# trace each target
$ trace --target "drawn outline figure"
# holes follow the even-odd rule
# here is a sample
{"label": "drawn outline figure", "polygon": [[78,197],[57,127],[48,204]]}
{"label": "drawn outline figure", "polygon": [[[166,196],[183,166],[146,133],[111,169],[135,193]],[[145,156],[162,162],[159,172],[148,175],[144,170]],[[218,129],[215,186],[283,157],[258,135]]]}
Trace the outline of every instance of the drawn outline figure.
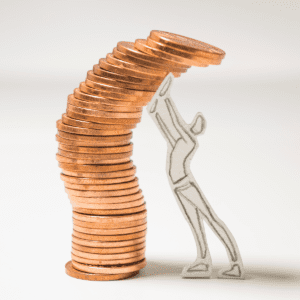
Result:
{"label": "drawn outline figure", "polygon": [[212,263],[203,224],[204,219],[210,227],[222,242],[226,249],[230,264],[230,267],[220,270],[218,274],[218,278],[227,278],[244,279],[245,272],[239,250],[235,240],[231,233],[224,223],[218,217],[209,204],[203,193],[200,189],[190,170],[190,163],[192,158],[198,147],[197,135],[204,133],[206,126],[206,121],[201,113],[196,114],[191,124],[186,124],[180,115],[170,96],[170,89],[174,79],[173,73],[170,73],[164,80],[147,107],[148,112],[164,137],[168,144],[167,163],[166,169],[170,185],[175,197],[184,216],[190,226],[194,236],[197,247],[197,258],[193,264],[184,267],[181,276],[185,278],[210,278],[212,271]]}

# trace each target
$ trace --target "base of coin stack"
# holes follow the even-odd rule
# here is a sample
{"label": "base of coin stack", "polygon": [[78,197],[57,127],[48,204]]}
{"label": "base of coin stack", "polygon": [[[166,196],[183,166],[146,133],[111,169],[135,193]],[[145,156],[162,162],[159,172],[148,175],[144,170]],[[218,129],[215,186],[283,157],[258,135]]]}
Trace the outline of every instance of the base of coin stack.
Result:
{"label": "base of coin stack", "polygon": [[73,207],[73,227],[71,260],[65,266],[66,273],[70,276],[78,279],[99,281],[124,279],[133,277],[146,266],[145,251],[147,220],[147,213],[144,199],[135,176],[136,168],[131,160],[133,145],[130,141],[132,137],[132,130],[141,120],[143,106],[150,102],[157,89],[167,74],[171,71],[176,78],[193,66],[206,67],[210,64],[220,64],[225,55],[223,51],[208,44],[181,36],[159,31],[152,31],[147,40],[138,39],[135,43],[119,42],[116,48],[89,71],[85,81],[80,84],[68,98],[67,111],[57,123],[58,134],[55,136],[60,146],[56,157],[62,170],[61,178],[64,182],[66,191]]}

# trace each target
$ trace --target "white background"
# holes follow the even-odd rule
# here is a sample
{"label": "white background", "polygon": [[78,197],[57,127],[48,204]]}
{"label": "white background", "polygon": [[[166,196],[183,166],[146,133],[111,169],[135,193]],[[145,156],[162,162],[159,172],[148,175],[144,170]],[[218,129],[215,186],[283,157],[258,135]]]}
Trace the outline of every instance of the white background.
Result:
{"label": "white background", "polygon": [[[300,299],[299,189],[300,151],[300,104],[299,82],[300,64],[299,53],[300,1],[227,1],[222,0],[194,1],[2,1],[0,3],[0,37],[1,149],[0,256],[0,299],[155,299],[181,299],[185,298],[205,299]],[[134,131],[134,162],[137,167],[137,175],[147,203],[148,213],[147,257],[148,265],[137,278],[118,282],[87,282],[68,277],[64,272],[64,264],[70,260],[72,221],[70,204],[59,176],[60,172],[55,159],[57,145],[55,141],[56,123],[66,108],[67,97],[84,79],[88,70],[115,47],[118,41],[133,41],[138,38],[146,38],[153,28],[185,35],[223,48],[227,54],[221,65],[207,68],[193,68],[176,80],[172,92],[173,99],[186,121],[190,122],[197,111],[201,111],[207,119],[208,127],[205,135],[199,137],[200,146],[191,166],[194,175],[215,211],[231,230],[237,241],[243,258],[247,276],[245,281],[212,280],[184,280],[179,276],[183,266],[195,259],[196,249],[191,232],[172,195],[165,172],[166,144],[145,110],[142,121]],[[228,263],[224,248],[215,236],[207,228],[208,241],[216,270]]]}

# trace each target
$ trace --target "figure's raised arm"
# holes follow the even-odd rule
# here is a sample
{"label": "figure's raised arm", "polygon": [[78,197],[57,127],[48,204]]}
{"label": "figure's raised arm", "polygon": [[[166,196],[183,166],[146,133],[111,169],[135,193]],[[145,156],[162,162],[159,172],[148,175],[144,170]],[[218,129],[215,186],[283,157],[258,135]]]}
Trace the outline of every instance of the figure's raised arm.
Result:
{"label": "figure's raised arm", "polygon": [[170,117],[174,126],[178,133],[185,142],[187,143],[191,142],[194,143],[194,141],[188,133],[184,127],[181,123],[176,111],[175,110],[173,107],[172,102],[168,97],[167,99],[165,99],[166,106],[168,110]]}

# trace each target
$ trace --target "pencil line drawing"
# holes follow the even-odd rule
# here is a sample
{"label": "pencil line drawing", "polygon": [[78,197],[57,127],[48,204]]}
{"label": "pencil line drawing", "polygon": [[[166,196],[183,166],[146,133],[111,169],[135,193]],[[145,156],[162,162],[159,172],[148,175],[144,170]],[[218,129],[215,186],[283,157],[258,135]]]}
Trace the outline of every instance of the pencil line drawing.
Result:
{"label": "pencil line drawing", "polygon": [[218,276],[220,278],[244,279],[245,274],[241,256],[236,242],[233,236],[225,224],[220,219],[214,211],[205,197],[198,185],[190,170],[190,163],[198,147],[197,136],[204,133],[206,126],[206,121],[202,114],[198,112],[190,124],[185,123],[170,96],[170,90],[175,77],[170,73],[164,80],[154,96],[147,106],[147,110],[165,139],[168,145],[166,170],[170,185],[174,195],[185,218],[189,224],[195,240],[197,248],[197,257],[195,262],[185,267],[181,274],[183,278],[210,278],[212,271],[212,262],[206,238],[203,221],[205,221],[221,241],[227,252],[230,266],[219,271]]}

